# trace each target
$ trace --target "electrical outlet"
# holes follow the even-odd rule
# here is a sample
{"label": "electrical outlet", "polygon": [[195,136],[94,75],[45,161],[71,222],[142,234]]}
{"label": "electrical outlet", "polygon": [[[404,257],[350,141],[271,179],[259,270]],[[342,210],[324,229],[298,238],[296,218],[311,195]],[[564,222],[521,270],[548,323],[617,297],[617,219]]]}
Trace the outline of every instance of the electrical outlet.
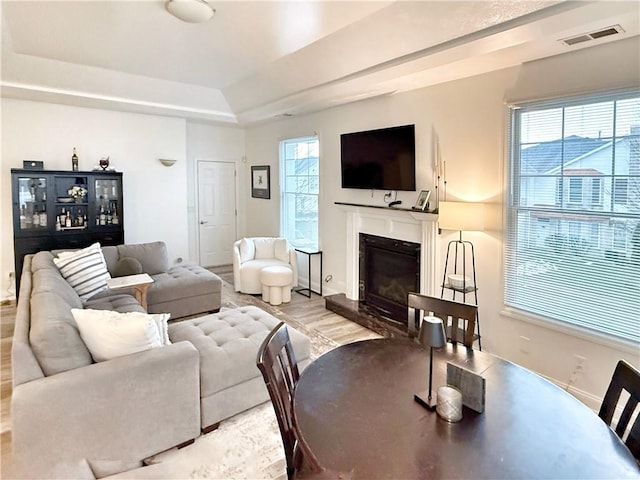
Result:
{"label": "electrical outlet", "polygon": [[583,370],[586,362],[586,358],[580,355],[574,355],[575,363],[575,369],[579,371]]}
{"label": "electrical outlet", "polygon": [[14,277],[14,273],[15,272],[12,271],[8,272],[8,275],[9,281],[13,281]]}
{"label": "electrical outlet", "polygon": [[530,353],[530,340],[529,338],[524,336],[520,336],[519,339],[519,348],[520,352],[526,354]]}

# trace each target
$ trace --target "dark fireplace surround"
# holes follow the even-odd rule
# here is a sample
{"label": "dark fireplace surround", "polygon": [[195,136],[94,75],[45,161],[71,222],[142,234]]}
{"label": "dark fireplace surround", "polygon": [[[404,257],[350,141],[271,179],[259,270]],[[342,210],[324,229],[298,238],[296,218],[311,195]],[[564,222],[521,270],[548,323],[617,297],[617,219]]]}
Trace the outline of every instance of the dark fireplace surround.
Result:
{"label": "dark fireplace surround", "polygon": [[369,310],[385,321],[389,321],[406,331],[407,319],[407,293],[420,291],[420,244],[401,240],[360,233],[359,238],[359,301]]}

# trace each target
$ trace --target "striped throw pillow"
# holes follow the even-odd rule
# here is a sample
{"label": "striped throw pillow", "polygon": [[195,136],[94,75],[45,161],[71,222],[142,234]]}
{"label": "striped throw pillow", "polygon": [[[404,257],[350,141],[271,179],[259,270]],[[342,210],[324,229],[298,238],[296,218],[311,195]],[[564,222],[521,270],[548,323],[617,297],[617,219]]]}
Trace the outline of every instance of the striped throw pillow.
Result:
{"label": "striped throw pillow", "polygon": [[60,272],[67,282],[72,286],[83,302],[98,293],[107,289],[107,281],[110,277],[102,251],[98,242],[84,249],[72,252],[62,252],[54,261]]}

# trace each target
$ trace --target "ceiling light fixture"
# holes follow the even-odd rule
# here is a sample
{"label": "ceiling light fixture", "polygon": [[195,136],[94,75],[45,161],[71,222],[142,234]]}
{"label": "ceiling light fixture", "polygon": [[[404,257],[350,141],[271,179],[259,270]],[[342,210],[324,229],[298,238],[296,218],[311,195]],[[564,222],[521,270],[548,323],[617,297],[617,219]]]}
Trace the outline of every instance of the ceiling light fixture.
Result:
{"label": "ceiling light fixture", "polygon": [[190,23],[200,23],[209,20],[216,11],[204,0],[169,0],[166,4],[166,9],[173,15],[183,21]]}

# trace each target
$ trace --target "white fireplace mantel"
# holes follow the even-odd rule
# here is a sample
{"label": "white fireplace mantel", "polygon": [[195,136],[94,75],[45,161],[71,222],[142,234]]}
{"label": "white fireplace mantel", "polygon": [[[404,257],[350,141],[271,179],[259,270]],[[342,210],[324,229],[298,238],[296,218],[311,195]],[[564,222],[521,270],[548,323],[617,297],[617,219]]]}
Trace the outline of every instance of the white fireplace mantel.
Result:
{"label": "white fireplace mantel", "polygon": [[433,294],[436,288],[435,277],[436,239],[438,214],[390,207],[362,205],[336,202],[336,205],[346,213],[346,297],[353,300],[359,300],[359,234],[363,233],[418,243],[421,247],[420,293],[427,294]]}

